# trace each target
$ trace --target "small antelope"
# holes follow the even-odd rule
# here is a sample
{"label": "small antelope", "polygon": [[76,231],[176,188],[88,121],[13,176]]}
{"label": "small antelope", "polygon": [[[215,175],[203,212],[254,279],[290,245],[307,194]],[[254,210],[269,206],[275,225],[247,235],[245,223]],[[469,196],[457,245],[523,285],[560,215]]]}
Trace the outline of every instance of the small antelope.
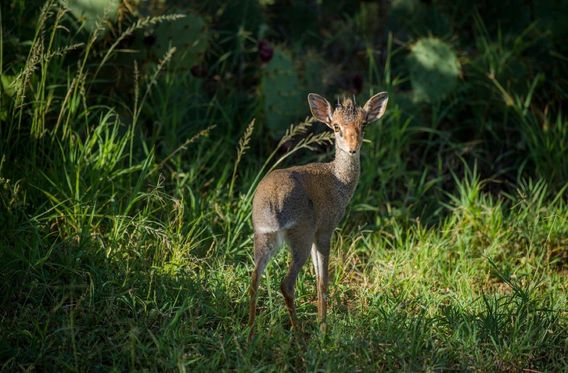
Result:
{"label": "small antelope", "polygon": [[330,127],[334,131],[336,152],[334,161],[327,163],[316,163],[275,170],[270,173],[259,183],[254,196],[252,214],[254,233],[254,260],[255,264],[250,289],[249,327],[252,338],[256,313],[256,303],[259,281],[269,261],[285,240],[291,252],[291,260],[288,271],[280,286],[290,317],[293,329],[298,329],[295,302],[295,283],[300,270],[311,253],[317,279],[318,307],[318,316],[321,330],[325,331],[326,305],[328,278],[328,267],[331,235],[344,214],[347,205],[352,197],[360,175],[360,150],[363,139],[364,126],[382,117],[385,112],[388,100],[387,92],[381,92],[371,97],[362,108],[356,106],[354,100],[347,98],[333,110],[329,102],[322,96],[310,93],[307,98],[314,118]]}

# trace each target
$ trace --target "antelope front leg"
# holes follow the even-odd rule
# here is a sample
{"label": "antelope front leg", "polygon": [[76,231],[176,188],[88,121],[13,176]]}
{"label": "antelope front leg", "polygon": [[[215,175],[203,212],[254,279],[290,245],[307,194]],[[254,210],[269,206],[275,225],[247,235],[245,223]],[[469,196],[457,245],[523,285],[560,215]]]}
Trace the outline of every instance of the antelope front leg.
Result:
{"label": "antelope front leg", "polygon": [[330,247],[328,238],[325,240],[321,240],[313,244],[311,252],[312,260],[316,274],[317,281],[318,309],[318,317],[320,324],[320,330],[325,333],[326,329],[327,298],[328,276],[329,250]]}

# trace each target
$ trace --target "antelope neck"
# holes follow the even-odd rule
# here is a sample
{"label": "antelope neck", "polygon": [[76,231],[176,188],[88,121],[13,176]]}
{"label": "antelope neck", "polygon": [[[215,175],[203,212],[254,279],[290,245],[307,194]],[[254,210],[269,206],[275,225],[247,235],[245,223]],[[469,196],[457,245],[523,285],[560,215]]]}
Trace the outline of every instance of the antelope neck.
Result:
{"label": "antelope neck", "polygon": [[348,190],[350,196],[353,194],[360,175],[360,157],[359,150],[356,155],[351,155],[336,145],[336,152],[334,161],[332,162],[334,174],[337,178]]}

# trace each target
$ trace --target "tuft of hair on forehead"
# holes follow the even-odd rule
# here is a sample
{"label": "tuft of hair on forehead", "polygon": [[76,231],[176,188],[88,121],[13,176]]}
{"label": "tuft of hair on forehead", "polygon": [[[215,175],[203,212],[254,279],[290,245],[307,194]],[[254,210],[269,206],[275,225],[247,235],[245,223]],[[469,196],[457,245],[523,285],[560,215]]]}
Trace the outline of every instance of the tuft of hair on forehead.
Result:
{"label": "tuft of hair on forehead", "polygon": [[356,119],[359,113],[360,109],[356,105],[354,97],[353,98],[344,96],[339,104],[339,98],[336,111],[339,111],[344,118],[346,120],[350,121]]}

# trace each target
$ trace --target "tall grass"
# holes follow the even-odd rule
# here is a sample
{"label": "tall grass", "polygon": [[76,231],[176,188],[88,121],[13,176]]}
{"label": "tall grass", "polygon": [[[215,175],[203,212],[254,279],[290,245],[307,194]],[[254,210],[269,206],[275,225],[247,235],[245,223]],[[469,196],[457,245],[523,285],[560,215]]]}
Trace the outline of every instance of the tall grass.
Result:
{"label": "tall grass", "polygon": [[[1,370],[224,370],[363,371],[392,370],[564,371],[568,365],[567,279],[568,215],[565,157],[566,124],[560,109],[547,109],[537,97],[542,77],[531,82],[524,91],[503,84],[496,68],[503,68],[502,53],[522,54],[522,48],[510,50],[506,40],[492,41],[478,17],[479,59],[471,61],[464,74],[475,82],[426,114],[430,122],[421,122],[405,110],[401,101],[391,100],[386,120],[368,127],[362,153],[362,174],[355,198],[332,243],[329,332],[321,335],[316,320],[314,272],[306,267],[297,284],[298,313],[307,333],[304,341],[291,334],[278,285],[287,268],[286,254],[277,255],[261,285],[258,335],[249,345],[246,331],[247,291],[252,261],[250,206],[256,185],[272,169],[302,162],[331,160],[331,133],[320,130],[310,117],[291,126],[278,143],[268,141],[256,100],[242,104],[240,93],[206,95],[204,84],[167,68],[175,50],[171,48],[151,70],[133,64],[128,96],[112,95],[100,78],[121,52],[120,41],[135,29],[161,22],[176,22],[178,15],[138,20],[100,51],[102,28],[81,42],[68,28],[66,9],[48,1],[39,14],[24,64],[0,62],[1,74],[13,76],[13,96],[1,91],[10,115],[0,130],[0,362]],[[452,117],[470,99],[488,94],[487,100],[472,103],[472,121],[485,117],[479,135],[491,145],[503,132],[510,136],[497,143],[525,156],[508,165],[514,170],[496,171],[488,166],[493,149],[460,142]],[[404,49],[395,49],[392,37],[387,40],[387,65],[382,72],[376,68],[375,51],[368,49],[369,77],[384,81],[394,98],[407,82],[392,65]],[[519,126],[511,133],[496,124],[510,119]],[[496,105],[487,115],[481,103]]]}

